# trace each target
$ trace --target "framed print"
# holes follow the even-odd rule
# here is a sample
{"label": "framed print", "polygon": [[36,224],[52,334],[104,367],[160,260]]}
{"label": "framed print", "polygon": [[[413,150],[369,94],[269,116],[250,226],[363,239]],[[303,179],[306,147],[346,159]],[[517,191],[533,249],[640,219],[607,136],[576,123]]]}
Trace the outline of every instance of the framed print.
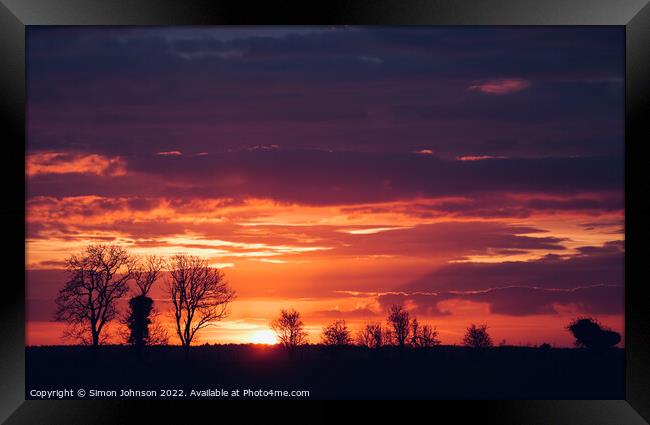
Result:
{"label": "framed print", "polygon": [[243,401],[266,404],[261,414],[281,414],[288,404],[318,400],[419,400],[424,408],[465,420],[504,424],[644,424],[650,417],[647,308],[643,288],[643,244],[648,233],[643,138],[647,134],[650,8],[645,1],[605,2],[395,2],[264,5],[224,2],[141,1],[130,4],[68,1],[3,1],[1,11],[3,113],[9,122],[5,147],[7,243],[2,366],[2,419],[9,423],[124,423],[145,409],[154,421],[192,421],[182,413],[233,409]]}

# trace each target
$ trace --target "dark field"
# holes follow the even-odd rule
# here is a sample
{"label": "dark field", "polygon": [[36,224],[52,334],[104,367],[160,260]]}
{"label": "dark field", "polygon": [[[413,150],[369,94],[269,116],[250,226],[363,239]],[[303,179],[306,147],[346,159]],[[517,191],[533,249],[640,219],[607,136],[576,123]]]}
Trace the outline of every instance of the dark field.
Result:
{"label": "dark field", "polygon": [[291,353],[277,346],[233,345],[193,347],[187,362],[180,347],[149,347],[144,362],[137,363],[132,348],[124,346],[102,346],[94,356],[90,347],[26,347],[27,398],[37,398],[30,395],[30,390],[62,389],[66,388],[92,390],[126,389],[143,390],[166,390],[183,389],[187,399],[190,391],[212,389],[242,390],[309,390],[309,398],[390,399],[408,398],[425,399],[624,399],[624,349],[595,352],[584,349],[542,349],[523,347],[500,347],[479,351],[458,347],[445,346],[428,349],[399,349],[389,346],[376,351],[355,347],[338,349],[320,346],[304,346]]}

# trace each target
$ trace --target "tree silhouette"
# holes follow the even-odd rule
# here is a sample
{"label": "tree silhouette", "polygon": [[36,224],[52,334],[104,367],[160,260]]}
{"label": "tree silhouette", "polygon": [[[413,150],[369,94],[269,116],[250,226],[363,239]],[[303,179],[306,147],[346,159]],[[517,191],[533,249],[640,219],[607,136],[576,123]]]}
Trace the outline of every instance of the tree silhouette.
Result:
{"label": "tree silhouette", "polygon": [[136,347],[136,354],[139,360],[141,358],[144,345],[146,345],[149,338],[149,326],[151,323],[150,315],[153,309],[153,299],[143,295],[139,295],[129,299],[129,313],[126,322],[130,332],[128,342]]}
{"label": "tree silhouette", "polygon": [[66,269],[68,280],[58,294],[55,301],[57,308],[54,316],[55,320],[65,322],[69,325],[63,337],[76,339],[84,344],[91,344],[96,348],[104,339],[104,327],[117,316],[116,301],[128,292],[128,281],[133,277],[134,261],[124,248],[113,245],[88,245],[81,254],[70,256],[66,262]]}
{"label": "tree silhouette", "polygon": [[466,333],[463,339],[463,344],[468,347],[475,348],[488,348],[493,346],[492,340],[490,336],[487,331],[487,324],[479,325],[471,324],[467,329]]}
{"label": "tree silhouette", "polygon": [[352,342],[351,334],[346,324],[345,320],[338,320],[323,328],[322,341],[324,345],[335,346],[341,346],[350,345]]}
{"label": "tree silhouette", "polygon": [[151,288],[160,276],[165,266],[165,262],[162,258],[155,256],[147,256],[133,269],[133,276],[134,280],[139,290],[139,295],[147,295],[151,289]]}
{"label": "tree silhouette", "polygon": [[292,349],[296,347],[307,343],[307,334],[304,330],[304,324],[300,317],[300,313],[294,309],[287,310],[281,309],[280,316],[271,323],[271,327],[275,332],[281,344],[286,347]]}
{"label": "tree silhouette", "polygon": [[383,329],[383,345],[387,346],[390,345],[395,345],[396,343],[393,333],[393,332],[390,327],[387,327]]}
{"label": "tree silhouette", "polygon": [[409,326],[410,320],[409,313],[400,305],[392,305],[389,310],[388,322],[392,329],[393,339],[394,337],[398,345],[401,349],[405,346],[409,333]]}
{"label": "tree silhouette", "polygon": [[618,344],[621,340],[620,334],[612,330],[603,328],[597,320],[592,318],[578,318],[569,324],[567,328],[573,335],[576,338],[575,345],[579,347],[584,347],[592,349],[605,349]]}
{"label": "tree silhouette", "polygon": [[437,346],[441,344],[441,342],[438,338],[438,333],[436,329],[431,327],[428,325],[424,325],[420,334],[419,339],[419,347],[432,347]]}
{"label": "tree silhouette", "polygon": [[411,322],[410,328],[410,345],[413,347],[431,347],[435,346],[440,345],[440,340],[437,338],[438,334],[437,330],[426,324],[421,327],[417,318],[413,318]]}
{"label": "tree silhouette", "polygon": [[171,262],[170,279],[167,288],[173,307],[173,314],[175,321],[177,334],[184,349],[186,358],[189,358],[189,348],[198,331],[216,321],[221,320],[228,315],[228,305],[235,299],[235,293],[226,281],[224,275],[219,269],[210,267],[207,261],[196,256],[184,255],[176,255]]}
{"label": "tree silhouette", "polygon": [[373,323],[371,324],[367,324],[360,330],[358,334],[357,339],[358,344],[370,348],[379,348],[384,344],[383,337],[383,332],[382,328],[381,323]]}
{"label": "tree silhouette", "polygon": [[150,316],[151,322],[149,328],[149,337],[146,345],[168,345],[169,339],[169,334],[167,328],[160,322],[157,319],[159,315],[158,311],[154,308]]}
{"label": "tree silhouette", "polygon": [[410,344],[411,346],[415,347],[419,346],[419,334],[421,330],[419,326],[419,322],[417,318],[413,318],[411,322],[411,328],[410,335],[411,333]]}
{"label": "tree silhouette", "polygon": [[150,326],[152,323],[152,316],[154,312],[154,300],[148,296],[149,291],[160,275],[164,266],[164,262],[160,258],[153,256],[144,258],[143,264],[138,264],[133,271],[133,278],[139,291],[137,295],[133,297],[129,300],[129,310],[126,322],[128,328],[130,332],[127,342],[133,345],[136,350],[136,355],[138,359],[142,359],[142,352],[145,345],[149,345],[154,342],[156,337],[161,337],[162,328],[157,328],[158,333],[153,335],[150,331]]}

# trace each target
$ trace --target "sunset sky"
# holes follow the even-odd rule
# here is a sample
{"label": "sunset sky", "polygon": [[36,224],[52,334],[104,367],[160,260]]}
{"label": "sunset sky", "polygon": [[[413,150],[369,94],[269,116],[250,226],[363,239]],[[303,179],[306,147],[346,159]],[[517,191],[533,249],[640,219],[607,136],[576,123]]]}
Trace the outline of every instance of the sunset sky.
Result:
{"label": "sunset sky", "polygon": [[[119,243],[135,254],[171,255],[182,252],[204,257],[222,270],[238,295],[228,318],[199,334],[199,343],[266,341],[269,337],[269,323],[283,307],[299,309],[313,342],[318,342],[322,325],[343,317],[354,330],[366,322],[385,321],[387,307],[401,302],[422,321],[437,327],[444,344],[459,344],[469,323],[487,323],[495,343],[571,345],[572,339],[564,327],[573,317],[589,315],[621,333],[623,329],[624,241],[624,29],[617,27],[487,28],[221,27],[29,27],[27,41],[27,344],[62,344],[63,324],[52,322],[55,295],[64,282],[63,260],[90,243]],[[164,321],[167,306],[161,285],[152,292]]]}

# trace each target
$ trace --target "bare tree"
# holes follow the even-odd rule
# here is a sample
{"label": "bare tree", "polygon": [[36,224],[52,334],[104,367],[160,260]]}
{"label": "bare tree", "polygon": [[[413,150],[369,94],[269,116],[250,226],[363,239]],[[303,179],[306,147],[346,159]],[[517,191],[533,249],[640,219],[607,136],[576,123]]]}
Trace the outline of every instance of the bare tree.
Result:
{"label": "bare tree", "polygon": [[488,348],[493,346],[492,340],[490,336],[487,331],[487,324],[479,325],[471,324],[467,329],[466,333],[463,339],[463,344],[468,347],[475,348]]}
{"label": "bare tree", "polygon": [[382,336],[383,341],[383,345],[388,346],[397,344],[396,343],[396,339],[395,341],[393,330],[389,327],[387,327],[383,329],[383,338]]}
{"label": "bare tree", "polygon": [[336,346],[340,346],[349,345],[352,343],[351,333],[346,324],[345,320],[338,320],[323,328],[322,339],[324,345]]}
{"label": "bare tree", "polygon": [[235,298],[235,293],[226,281],[224,275],[219,269],[210,267],[207,261],[196,256],[184,255],[176,255],[171,262],[170,279],[167,287],[170,298],[172,302],[177,334],[184,349],[186,358],[189,357],[189,348],[198,331],[216,321],[221,320],[229,315],[228,306]]}
{"label": "bare tree", "polygon": [[392,305],[389,310],[388,323],[391,328],[392,326],[392,333],[399,347],[402,348],[405,346],[410,331],[409,326],[410,320],[409,313],[400,305]]}
{"label": "bare tree", "polygon": [[358,332],[357,341],[359,345],[365,346],[369,348],[379,348],[384,344],[383,337],[383,332],[382,328],[381,323],[373,323],[367,324]]}
{"label": "bare tree", "polygon": [[158,319],[159,314],[157,310],[154,310],[151,315],[151,323],[149,329],[149,337],[146,345],[154,346],[167,345],[169,341],[169,333],[167,329]]}
{"label": "bare tree", "polygon": [[133,277],[134,262],[125,249],[115,245],[88,245],[81,254],[70,256],[67,260],[66,265],[68,280],[60,291],[55,301],[57,306],[54,320],[67,322],[69,326],[63,337],[78,339],[82,344],[91,344],[96,348],[104,339],[105,335],[104,330],[106,325],[117,317],[116,301],[128,292],[128,281]]}
{"label": "bare tree", "polygon": [[411,322],[411,328],[410,335],[411,333],[410,344],[411,346],[415,347],[419,346],[419,335],[420,331],[419,322],[417,318],[413,318]]}
{"label": "bare tree", "polygon": [[147,296],[151,288],[160,276],[165,266],[165,262],[162,258],[155,256],[148,256],[139,261],[133,272],[133,278],[140,292],[138,295]]}
{"label": "bare tree", "polygon": [[437,330],[426,324],[421,326],[415,317],[411,322],[410,341],[410,345],[414,347],[432,347],[440,344],[438,337],[437,339],[438,334]]}
{"label": "bare tree", "polygon": [[275,332],[282,345],[288,348],[295,348],[296,346],[306,344],[308,335],[304,330],[304,324],[300,317],[300,313],[294,309],[287,310],[282,309],[278,318],[271,323],[271,327]]}
{"label": "bare tree", "polygon": [[419,338],[419,347],[433,347],[441,344],[441,342],[438,338],[438,333],[436,329],[428,325],[424,325],[420,333]]}

